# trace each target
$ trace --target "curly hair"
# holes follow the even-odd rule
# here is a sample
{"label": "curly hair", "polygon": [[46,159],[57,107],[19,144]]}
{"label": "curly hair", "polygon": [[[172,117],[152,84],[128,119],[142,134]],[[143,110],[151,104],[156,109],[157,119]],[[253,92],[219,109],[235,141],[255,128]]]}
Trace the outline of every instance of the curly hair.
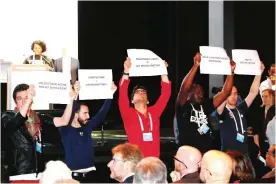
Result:
{"label": "curly hair", "polygon": [[245,182],[249,182],[254,180],[253,169],[254,169],[250,160],[247,158],[241,153],[237,151],[233,150],[228,150],[226,153],[232,158],[234,163],[233,166],[232,178],[235,179]]}
{"label": "curly hair", "polygon": [[34,49],[34,45],[36,44],[40,46],[42,49],[42,53],[46,51],[47,50],[45,42],[41,40],[36,40],[32,43],[31,48],[32,51]]}

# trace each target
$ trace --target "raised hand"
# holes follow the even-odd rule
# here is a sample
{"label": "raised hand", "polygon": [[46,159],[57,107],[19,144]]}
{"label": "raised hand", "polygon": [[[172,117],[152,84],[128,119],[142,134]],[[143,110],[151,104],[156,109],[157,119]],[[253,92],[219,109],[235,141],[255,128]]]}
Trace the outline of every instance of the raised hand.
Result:
{"label": "raised hand", "polygon": [[131,61],[129,57],[127,57],[124,63],[124,73],[129,73],[129,70],[131,66]]}
{"label": "raised hand", "polygon": [[165,67],[167,68],[169,66],[167,62],[164,60]]}
{"label": "raised hand", "polygon": [[201,56],[199,52],[198,51],[194,57],[194,65],[198,67],[199,65],[200,67],[201,57]]}
{"label": "raised hand", "polygon": [[230,62],[231,72],[233,75],[236,67],[236,63],[230,58]]}
{"label": "raised hand", "polygon": [[35,88],[34,90],[35,86],[34,85],[30,85],[27,91],[27,101],[29,102],[33,102],[33,97],[35,97]]}
{"label": "raised hand", "polygon": [[112,91],[114,95],[115,91],[116,93],[117,87],[113,81],[112,84]]}

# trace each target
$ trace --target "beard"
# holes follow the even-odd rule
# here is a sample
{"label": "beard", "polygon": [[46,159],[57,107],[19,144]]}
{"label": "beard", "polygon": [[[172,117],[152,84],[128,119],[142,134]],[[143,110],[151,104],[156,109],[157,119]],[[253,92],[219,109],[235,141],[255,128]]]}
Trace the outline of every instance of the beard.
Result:
{"label": "beard", "polygon": [[88,120],[83,120],[79,118],[78,117],[78,121],[79,123],[82,127],[87,125],[85,122]]}

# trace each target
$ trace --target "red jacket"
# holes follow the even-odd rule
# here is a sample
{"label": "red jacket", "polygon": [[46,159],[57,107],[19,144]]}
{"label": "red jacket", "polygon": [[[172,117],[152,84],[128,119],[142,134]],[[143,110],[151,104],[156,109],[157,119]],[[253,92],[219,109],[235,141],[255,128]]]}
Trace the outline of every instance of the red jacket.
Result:
{"label": "red jacket", "polygon": [[143,134],[137,113],[139,114],[142,120],[143,125],[145,133],[150,131],[150,126],[149,113],[146,117],[134,109],[135,108],[130,107],[128,95],[128,87],[131,80],[124,80],[121,85],[121,78],[120,83],[119,92],[119,102],[118,100],[120,112],[123,120],[124,126],[128,139],[130,143],[139,145],[143,153],[144,157],[154,156],[155,157],[159,157],[160,153],[160,117],[162,113],[166,106],[171,94],[171,83],[161,82],[162,89],[161,90],[161,94],[157,102],[152,107],[148,107],[148,111],[151,115],[153,124],[152,133],[153,141],[149,141],[147,142],[143,141]]}

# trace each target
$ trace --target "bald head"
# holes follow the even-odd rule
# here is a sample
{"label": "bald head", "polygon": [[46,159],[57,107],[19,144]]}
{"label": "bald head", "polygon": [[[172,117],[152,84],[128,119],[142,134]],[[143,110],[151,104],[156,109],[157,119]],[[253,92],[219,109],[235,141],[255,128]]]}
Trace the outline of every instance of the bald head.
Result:
{"label": "bald head", "polygon": [[[193,147],[189,146],[181,146],[178,150],[175,156],[175,171],[179,172],[183,177],[185,174],[192,173],[198,171],[199,166],[199,162],[200,162],[202,157],[201,152],[197,149]],[[180,160],[181,162],[177,161]]]}
{"label": "bald head", "polygon": [[223,152],[215,150],[211,150],[207,152],[203,155],[201,167],[200,178],[203,182],[208,183],[212,183],[216,182],[221,183],[225,183],[229,182],[232,172],[232,161],[231,157],[227,154]]}

